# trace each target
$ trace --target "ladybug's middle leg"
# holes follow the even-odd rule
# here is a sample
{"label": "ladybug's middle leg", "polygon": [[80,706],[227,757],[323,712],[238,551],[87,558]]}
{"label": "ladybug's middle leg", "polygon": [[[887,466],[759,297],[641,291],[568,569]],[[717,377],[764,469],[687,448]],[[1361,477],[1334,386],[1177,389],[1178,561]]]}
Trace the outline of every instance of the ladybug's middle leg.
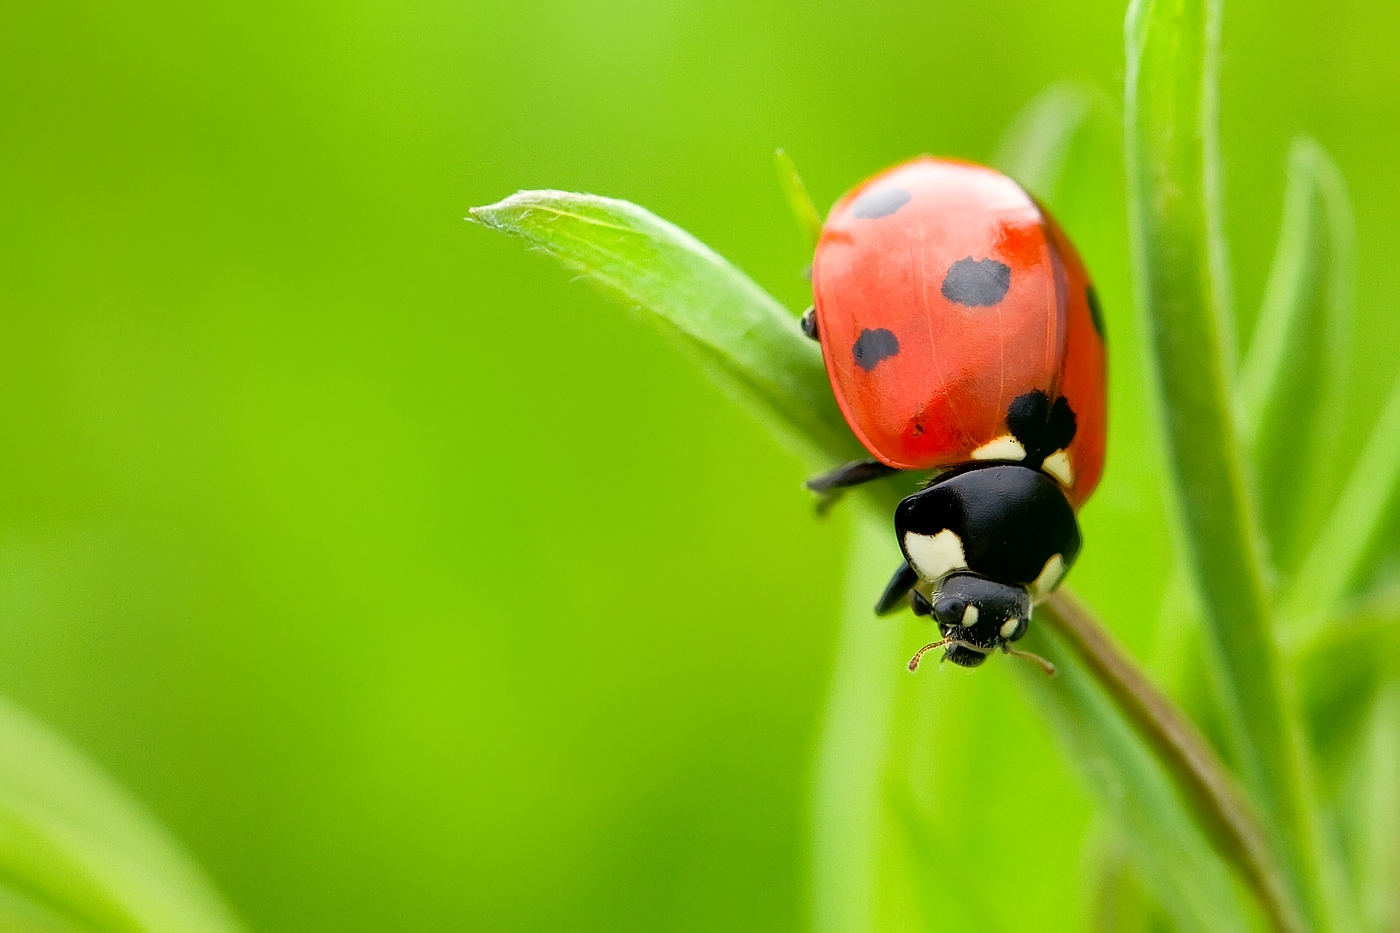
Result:
{"label": "ladybug's middle leg", "polygon": [[807,480],[805,484],[808,489],[819,494],[827,493],[856,486],[903,472],[898,468],[889,466],[877,460],[866,459],[850,462]]}

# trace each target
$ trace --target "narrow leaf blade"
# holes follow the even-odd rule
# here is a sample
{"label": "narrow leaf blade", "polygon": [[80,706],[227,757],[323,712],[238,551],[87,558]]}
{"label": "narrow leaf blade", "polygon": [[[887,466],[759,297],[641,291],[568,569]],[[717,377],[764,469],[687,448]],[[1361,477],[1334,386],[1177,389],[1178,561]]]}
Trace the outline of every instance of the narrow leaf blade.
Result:
{"label": "narrow leaf blade", "polygon": [[8,923],[5,929],[63,929],[97,930],[118,933],[236,933],[240,928],[203,874],[155,820],[72,747],[22,711],[0,699],[0,919]]}
{"label": "narrow leaf blade", "polygon": [[1283,634],[1288,642],[1298,646],[1321,635],[1330,623],[1336,623],[1338,608],[1356,582],[1363,562],[1393,509],[1400,486],[1400,378],[1396,378],[1387,401],[1358,460],[1323,529],[1315,539],[1282,603],[1282,619],[1286,626]]}
{"label": "narrow leaf blade", "polygon": [[1290,149],[1284,208],[1279,239],[1259,319],[1235,384],[1235,405],[1241,438],[1253,458],[1262,521],[1275,567],[1286,577],[1296,571],[1305,545],[1318,532],[1336,489],[1336,465],[1351,346],[1355,239],[1353,214],[1344,178],[1326,152],[1312,140],[1300,139]]}
{"label": "narrow leaf blade", "polygon": [[1357,837],[1354,854],[1360,886],[1362,906],[1368,929],[1380,931],[1400,929],[1400,682],[1392,682],[1376,701],[1360,758],[1356,783],[1348,788],[1355,803],[1354,826]]}
{"label": "narrow leaf blade", "polygon": [[1043,201],[1052,202],[1073,141],[1082,128],[1091,110],[1090,94],[1084,89],[1071,83],[1059,83],[1046,88],[1022,108],[1005,132],[993,157],[992,164],[1019,182]]}
{"label": "narrow leaf blade", "polygon": [[783,148],[775,151],[775,163],[780,185],[808,249],[814,251],[820,237],[822,226],[821,216],[813,203],[790,155]]}
{"label": "narrow leaf blade", "polygon": [[638,206],[622,200],[558,191],[524,191],[496,204],[472,209],[472,220],[519,237],[598,284],[670,334],[699,367],[729,395],[758,416],[813,465],[862,455],[832,396],[817,345],[802,334],[793,315],[744,274],[685,231]]}

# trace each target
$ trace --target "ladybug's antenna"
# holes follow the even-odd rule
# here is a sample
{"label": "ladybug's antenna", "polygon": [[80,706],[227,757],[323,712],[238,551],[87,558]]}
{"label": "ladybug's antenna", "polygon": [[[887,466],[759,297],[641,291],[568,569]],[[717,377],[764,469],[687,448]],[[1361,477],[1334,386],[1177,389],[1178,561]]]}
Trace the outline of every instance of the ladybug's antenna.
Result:
{"label": "ladybug's antenna", "polygon": [[916,671],[923,655],[929,651],[949,644],[953,640],[950,638],[945,638],[936,642],[928,644],[918,650],[908,663],[908,668],[911,673]]}
{"label": "ladybug's antenna", "polygon": [[1054,664],[1047,659],[1034,653],[1022,650],[1008,648],[1006,652],[1010,655],[1022,658],[1038,664],[1043,669],[1047,676],[1052,677],[1056,675],[1057,670]]}

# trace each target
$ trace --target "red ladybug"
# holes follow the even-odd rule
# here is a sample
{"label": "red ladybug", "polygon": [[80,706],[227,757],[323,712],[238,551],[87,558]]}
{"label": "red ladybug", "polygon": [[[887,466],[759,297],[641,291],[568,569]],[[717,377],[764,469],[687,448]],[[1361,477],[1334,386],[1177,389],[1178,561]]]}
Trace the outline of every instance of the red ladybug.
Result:
{"label": "red ladybug", "polygon": [[1024,635],[1033,603],[1053,591],[1079,552],[1080,538],[1074,511],[1090,496],[1102,473],[1105,448],[1105,347],[1100,309],[1086,270],[1073,246],[1046,211],[1014,181],[987,167],[924,157],[893,168],[860,185],[837,203],[823,226],[812,268],[814,304],[802,321],[808,335],[820,340],[832,389],[849,425],[875,459],[845,465],[808,483],[821,493],[907,470],[939,470],[931,485],[901,502],[894,521],[905,559],[876,608],[883,614],[896,608],[907,596],[917,614],[931,614],[939,623],[945,659],[971,668]]}

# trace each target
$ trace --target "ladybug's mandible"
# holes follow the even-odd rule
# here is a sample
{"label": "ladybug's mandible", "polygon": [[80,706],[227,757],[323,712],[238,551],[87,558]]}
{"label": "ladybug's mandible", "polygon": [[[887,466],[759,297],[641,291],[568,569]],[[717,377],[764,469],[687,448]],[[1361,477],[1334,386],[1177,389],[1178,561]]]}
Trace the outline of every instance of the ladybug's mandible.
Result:
{"label": "ladybug's mandible", "polygon": [[984,166],[924,157],[893,168],[861,184],[835,204],[822,229],[811,270],[815,304],[803,318],[803,331],[820,342],[833,391],[847,422],[874,459],[853,462],[809,481],[808,487],[822,494],[907,470],[937,471],[928,486],[900,502],[893,520],[904,559],[876,606],[885,615],[907,599],[915,613],[935,618],[943,639],[919,651],[909,668],[930,648],[944,647],[943,659],[972,668],[1025,635],[1033,604],[1056,588],[1081,548],[1076,511],[1099,482],[1105,455],[1105,343],[1095,291],[1077,252],[1049,214],[1013,180]]}

